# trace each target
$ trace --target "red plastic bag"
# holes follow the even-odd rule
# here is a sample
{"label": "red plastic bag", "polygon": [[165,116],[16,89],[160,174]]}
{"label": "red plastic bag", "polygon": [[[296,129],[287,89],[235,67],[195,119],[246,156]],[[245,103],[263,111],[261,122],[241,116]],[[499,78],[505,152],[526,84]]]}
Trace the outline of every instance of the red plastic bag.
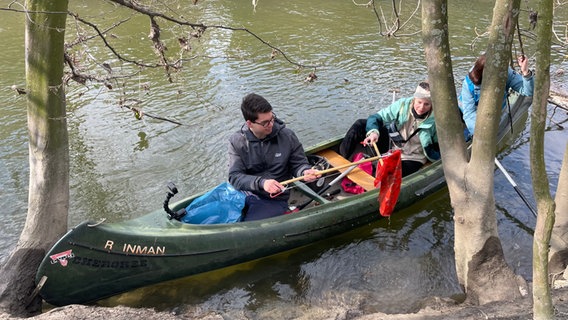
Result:
{"label": "red plastic bag", "polygon": [[388,154],[388,155],[382,158],[377,167],[377,172],[374,184],[376,188],[380,188],[378,200],[380,205],[379,211],[382,216],[390,216],[393,211],[399,197],[402,177],[401,160],[401,153],[400,149],[396,149]]}
{"label": "red plastic bag", "polygon": [[[341,185],[344,191],[348,193],[357,194],[363,193],[365,191],[364,188],[358,185],[348,178],[346,177],[342,180]],[[370,162],[364,162],[366,163],[358,164],[358,168],[366,172],[371,175],[373,170],[372,163]],[[360,152],[354,155],[352,162],[356,162],[364,159],[364,154]]]}

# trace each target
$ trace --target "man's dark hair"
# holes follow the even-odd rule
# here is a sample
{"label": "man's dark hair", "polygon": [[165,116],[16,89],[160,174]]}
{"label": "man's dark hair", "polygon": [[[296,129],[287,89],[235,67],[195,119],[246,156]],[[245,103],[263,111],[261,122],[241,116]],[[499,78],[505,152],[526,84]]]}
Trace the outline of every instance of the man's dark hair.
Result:
{"label": "man's dark hair", "polygon": [[483,53],[476,61],[472,69],[469,73],[470,80],[476,85],[481,85],[484,67],[486,61],[486,57]]}
{"label": "man's dark hair", "polygon": [[263,113],[272,112],[272,107],[268,101],[263,97],[259,95],[254,93],[250,93],[243,98],[241,105],[241,109],[244,119],[250,121],[255,122],[258,118],[258,114]]}

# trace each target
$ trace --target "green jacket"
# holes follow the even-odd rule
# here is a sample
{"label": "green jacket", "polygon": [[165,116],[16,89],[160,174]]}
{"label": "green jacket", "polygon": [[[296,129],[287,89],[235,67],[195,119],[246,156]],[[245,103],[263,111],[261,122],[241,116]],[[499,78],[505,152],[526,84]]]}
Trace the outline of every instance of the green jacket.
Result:
{"label": "green jacket", "polygon": [[[386,108],[380,110],[375,114],[371,115],[367,120],[366,129],[367,135],[373,132],[377,133],[382,126],[388,126],[391,122],[396,121],[397,128],[401,128],[408,121],[410,110],[414,98],[410,97],[411,98],[402,98],[396,101]],[[440,160],[440,155],[433,111],[432,114],[419,125],[420,131],[416,134],[418,135],[426,157],[430,161]]]}

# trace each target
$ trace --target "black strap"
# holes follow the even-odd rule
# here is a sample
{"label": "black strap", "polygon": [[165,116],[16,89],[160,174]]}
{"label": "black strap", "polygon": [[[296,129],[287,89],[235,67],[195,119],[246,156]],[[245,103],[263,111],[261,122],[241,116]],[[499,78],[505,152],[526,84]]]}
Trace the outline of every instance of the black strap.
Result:
{"label": "black strap", "polygon": [[421,130],[421,128],[417,128],[405,141],[404,139],[404,143],[408,142],[409,140]]}
{"label": "black strap", "polygon": [[[407,142],[415,135],[421,130],[421,128],[417,128],[407,139],[403,140],[403,143],[405,143]],[[398,113],[397,114],[395,121],[395,125],[398,121],[399,116],[402,110],[402,106]],[[401,135],[399,130],[397,128],[397,132],[400,136]],[[389,135],[390,137],[390,132]]]}
{"label": "black strap", "polygon": [[511,134],[513,134],[514,129],[513,128],[513,121],[511,112],[511,108],[509,98],[509,92],[507,92],[506,102],[508,109],[508,117],[511,130]]}

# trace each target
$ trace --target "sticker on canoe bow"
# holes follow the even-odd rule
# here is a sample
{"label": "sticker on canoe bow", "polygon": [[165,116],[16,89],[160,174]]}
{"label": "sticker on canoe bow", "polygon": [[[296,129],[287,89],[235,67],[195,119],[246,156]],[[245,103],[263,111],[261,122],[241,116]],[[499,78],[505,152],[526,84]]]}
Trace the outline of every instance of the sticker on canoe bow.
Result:
{"label": "sticker on canoe bow", "polygon": [[59,262],[61,266],[66,267],[68,263],[67,259],[71,259],[74,258],[74,254],[72,253],[72,249],[56,254],[50,256],[51,260],[51,264],[55,264]]}

